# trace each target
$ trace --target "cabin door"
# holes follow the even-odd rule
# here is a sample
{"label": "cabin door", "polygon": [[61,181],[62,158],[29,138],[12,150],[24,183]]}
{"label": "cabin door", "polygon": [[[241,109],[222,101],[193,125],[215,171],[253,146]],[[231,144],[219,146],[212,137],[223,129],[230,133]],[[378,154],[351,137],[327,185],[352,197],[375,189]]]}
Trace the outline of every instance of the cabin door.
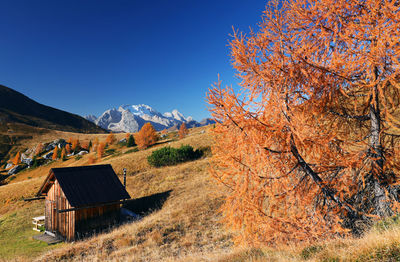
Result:
{"label": "cabin door", "polygon": [[45,201],[45,222],[46,230],[50,232],[55,232],[57,228],[57,213],[56,201],[47,199]]}

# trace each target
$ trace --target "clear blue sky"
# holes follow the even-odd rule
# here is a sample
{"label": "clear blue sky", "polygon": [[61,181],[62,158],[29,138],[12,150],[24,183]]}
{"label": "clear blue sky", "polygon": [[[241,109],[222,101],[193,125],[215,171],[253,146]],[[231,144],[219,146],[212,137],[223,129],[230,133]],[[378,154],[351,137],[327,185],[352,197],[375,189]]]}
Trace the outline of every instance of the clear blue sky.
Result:
{"label": "clear blue sky", "polygon": [[205,95],[211,84],[216,81],[218,72],[225,84],[234,84],[238,82],[231,67],[228,44],[233,26],[242,31],[249,32],[249,27],[256,28],[266,4],[264,0],[160,0],[156,1],[144,0],[34,0],[1,0],[0,5],[0,83],[18,91],[43,104],[81,115],[94,114],[98,116],[107,109],[124,104],[148,104],[162,113],[176,108],[186,116],[192,115],[197,121],[209,116],[206,106]]}

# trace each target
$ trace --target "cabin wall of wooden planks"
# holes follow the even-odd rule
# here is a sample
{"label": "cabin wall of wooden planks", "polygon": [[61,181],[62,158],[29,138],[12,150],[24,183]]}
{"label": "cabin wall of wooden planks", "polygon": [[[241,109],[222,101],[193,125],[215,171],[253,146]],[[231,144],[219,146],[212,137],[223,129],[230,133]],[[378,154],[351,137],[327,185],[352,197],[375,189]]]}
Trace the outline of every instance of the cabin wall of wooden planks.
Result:
{"label": "cabin wall of wooden planks", "polygon": [[72,207],[66,198],[64,193],[61,188],[57,180],[55,180],[46,197],[45,202],[45,224],[46,230],[51,232],[56,233],[62,236],[69,241],[73,240],[75,236],[75,211],[68,212],[62,213],[58,213],[58,210],[67,209]]}

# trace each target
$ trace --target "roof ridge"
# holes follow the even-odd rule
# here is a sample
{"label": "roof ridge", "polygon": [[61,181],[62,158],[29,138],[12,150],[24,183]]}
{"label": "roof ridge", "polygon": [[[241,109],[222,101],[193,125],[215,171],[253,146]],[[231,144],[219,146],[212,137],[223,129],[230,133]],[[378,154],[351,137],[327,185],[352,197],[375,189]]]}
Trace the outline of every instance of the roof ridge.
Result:
{"label": "roof ridge", "polygon": [[81,166],[65,167],[61,167],[51,168],[51,170],[56,171],[66,170],[73,169],[93,169],[103,167],[110,166],[111,168],[113,167],[109,164],[103,164],[99,165],[93,165]]}

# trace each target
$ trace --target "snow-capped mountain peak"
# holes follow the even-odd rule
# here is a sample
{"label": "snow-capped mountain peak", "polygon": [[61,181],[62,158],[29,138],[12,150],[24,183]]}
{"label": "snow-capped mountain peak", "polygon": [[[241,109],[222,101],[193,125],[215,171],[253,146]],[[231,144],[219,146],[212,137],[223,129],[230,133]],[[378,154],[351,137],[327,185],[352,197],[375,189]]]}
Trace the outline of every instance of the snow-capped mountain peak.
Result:
{"label": "snow-capped mountain peak", "polygon": [[98,118],[94,115],[90,114],[91,115],[88,115],[84,117],[85,119],[90,121],[94,123],[97,119]]}
{"label": "snow-capped mountain peak", "polygon": [[174,119],[178,121],[184,122],[188,121],[187,118],[186,119],[182,113],[180,113],[177,109],[173,109],[175,110],[172,110],[172,112],[166,112],[162,115],[168,118],[170,118]]}
{"label": "snow-capped mountain peak", "polygon": [[[186,117],[176,109],[162,114],[148,105],[142,104],[137,105],[122,105],[117,109],[113,108],[105,111],[101,116],[93,121],[98,125],[106,129],[116,132],[137,132],[146,122],[150,122],[156,130],[160,130],[174,126],[178,126],[183,123],[189,124],[188,127],[201,126],[198,122],[194,121],[192,117]],[[94,116],[87,116],[86,118],[92,121]]]}

